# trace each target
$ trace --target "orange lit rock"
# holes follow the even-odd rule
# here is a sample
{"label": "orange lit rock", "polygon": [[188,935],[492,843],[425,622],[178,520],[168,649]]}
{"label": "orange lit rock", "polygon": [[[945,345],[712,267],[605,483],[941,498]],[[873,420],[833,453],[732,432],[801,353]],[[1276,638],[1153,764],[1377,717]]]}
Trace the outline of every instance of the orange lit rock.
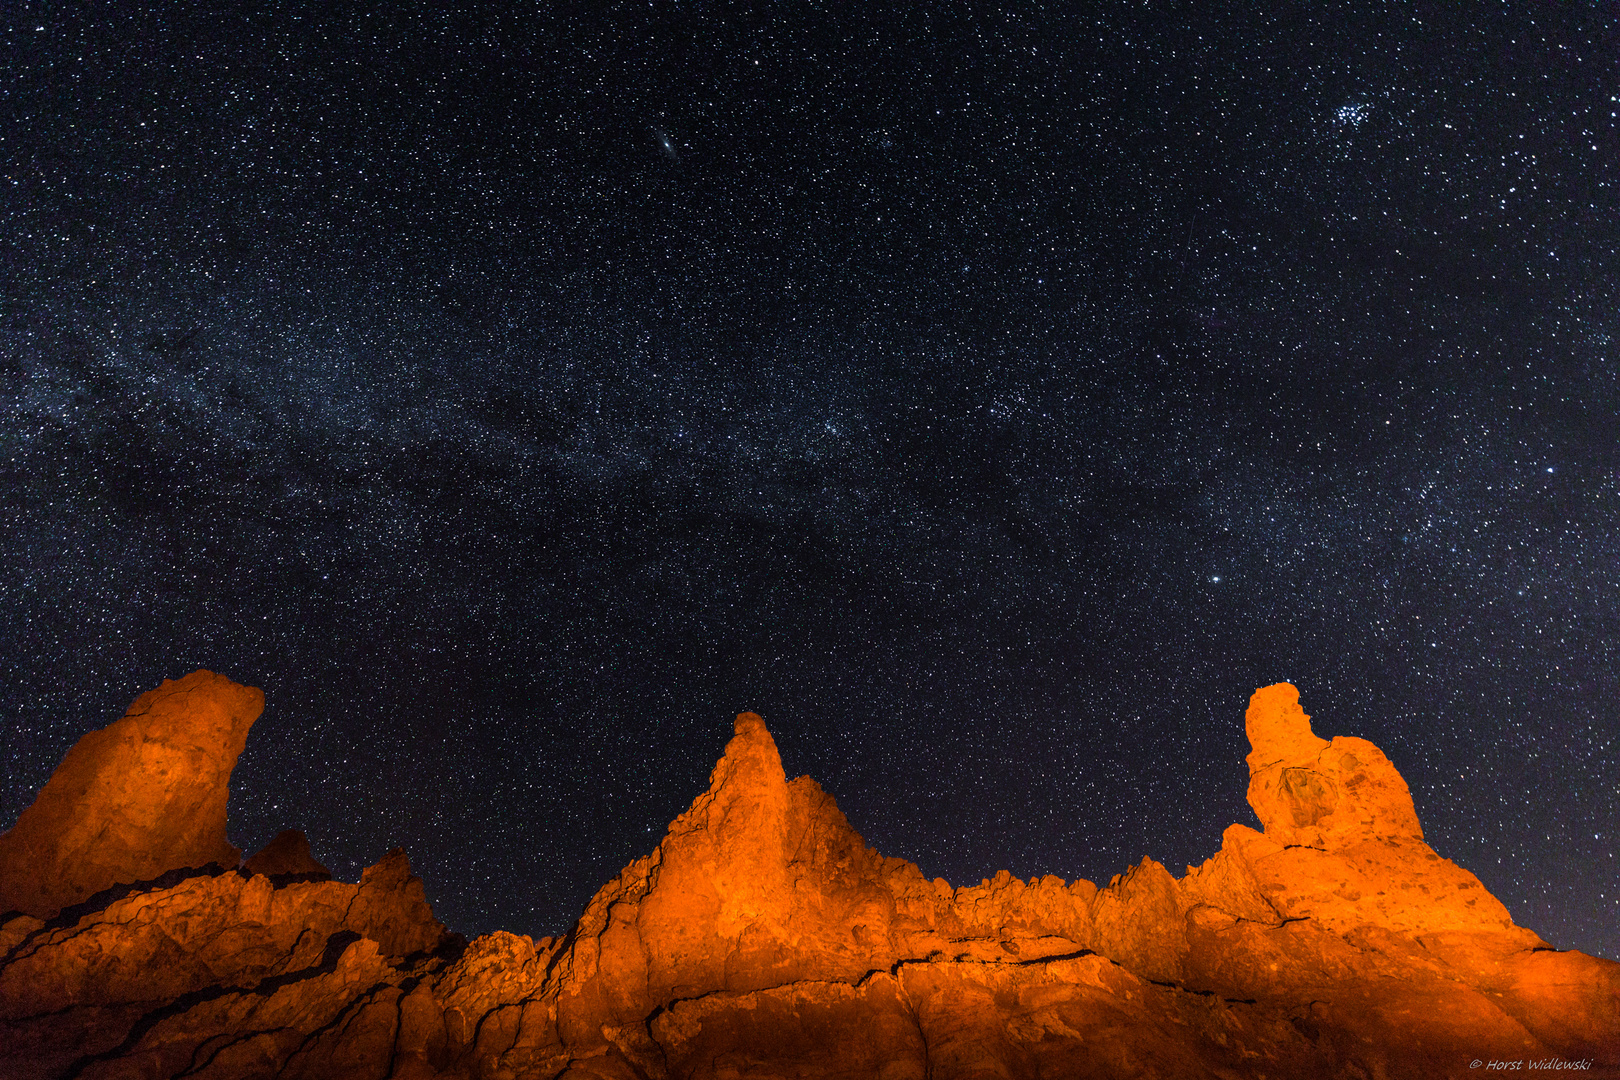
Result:
{"label": "orange lit rock", "polygon": [[[223,1077],[266,1075],[300,1055],[304,1074],[346,1076],[389,1058],[396,1020],[415,1054],[444,1056],[443,1010],[413,994],[427,972],[444,970],[449,961],[430,952],[450,942],[421,899],[421,885],[397,850],[366,872],[361,885],[303,881],[276,889],[265,875],[202,871],[171,885],[134,892],[59,925],[19,916],[0,929],[0,941],[10,945],[0,969],[0,1033],[0,1077],[56,1077],[80,1062],[99,1062],[82,1075],[170,1075],[220,1054],[212,1075]],[[330,1025],[367,1009],[366,1022],[328,1031]],[[266,1031],[263,1037],[237,1038],[236,1032]]]}
{"label": "orange lit rock", "polygon": [[1341,736],[1329,742],[1312,734],[1309,716],[1300,708],[1297,688],[1282,682],[1254,692],[1246,716],[1246,729],[1252,748],[1247,760],[1251,772],[1247,799],[1265,828],[1266,836],[1280,844],[1329,848],[1370,839],[1422,840],[1422,833],[1407,785],[1384,754],[1369,741]]}
{"label": "orange lit rock", "polygon": [[1164,867],[1148,858],[1118,878],[1098,894],[1093,904],[1097,950],[1147,978],[1165,982],[1178,981],[1186,952],[1185,903],[1180,886]]}
{"label": "orange lit rock", "polygon": [[356,884],[307,880],[308,845],[285,833],[239,871],[179,871],[122,895],[108,893],[51,921],[22,914],[0,925],[0,1075],[19,1078],[136,1076],[606,1080],[771,1078],[1310,1077],[1425,1078],[1468,1074],[1471,1060],[1591,1062],[1581,1075],[1620,1077],[1620,963],[1547,949],[1470,875],[1424,843],[1405,784],[1383,754],[1359,739],[1315,737],[1290,685],[1258,690],[1249,709],[1251,800],[1267,831],[1230,825],[1216,854],[1180,879],[1147,858],[1106,885],[998,874],[960,889],[870,849],[813,780],[786,780],[774,742],[759,717],[743,713],[706,789],[669,828],[660,845],[601,889],[570,933],[558,941],[495,932],[465,945],[435,921],[402,850],[391,851]]}
{"label": "orange lit rock", "polygon": [[13,828],[0,837],[0,911],[17,910],[45,918],[112,885],[151,880],[172,869],[216,865],[233,868],[242,854],[226,840],[225,822],[229,775],[264,704],[263,693],[207,671],[198,671],[142,695],[119,721],[81,737]]}
{"label": "orange lit rock", "polygon": [[1328,742],[1313,735],[1294,686],[1284,683],[1255,691],[1246,718],[1251,743],[1249,800],[1265,827],[1265,836],[1237,824],[1226,831],[1221,852],[1197,874],[1202,899],[1222,907],[1217,877],[1245,898],[1232,914],[1253,919],[1258,895],[1278,920],[1308,918],[1335,932],[1348,933],[1362,926],[1411,934],[1485,934],[1523,950],[1546,946],[1535,934],[1514,926],[1508,912],[1474,875],[1437,854],[1424,842],[1407,785],[1381,750],[1364,740],[1340,736]]}
{"label": "orange lit rock", "polygon": [[353,900],[345,912],[345,923],[378,943],[387,956],[405,956],[437,948],[446,932],[427,904],[422,880],[412,873],[404,849],[394,848],[379,863],[363,871]]}
{"label": "orange lit rock", "polygon": [[242,868],[249,873],[275,877],[283,875],[296,875],[304,877],[330,879],[331,875],[327,869],[314,859],[306,836],[300,830],[288,829],[281,832],[259,851],[245,861]]}
{"label": "orange lit rock", "polygon": [[787,783],[773,739],[758,716],[743,713],[705,792],[673,823],[656,852],[631,864],[589,903],[560,960],[559,1022],[565,1042],[581,1039],[607,1025],[637,1025],[662,1002],[711,992],[756,990],[816,977],[858,979],[876,963],[893,963],[895,900],[883,858],[867,848],[832,802],[808,777]]}

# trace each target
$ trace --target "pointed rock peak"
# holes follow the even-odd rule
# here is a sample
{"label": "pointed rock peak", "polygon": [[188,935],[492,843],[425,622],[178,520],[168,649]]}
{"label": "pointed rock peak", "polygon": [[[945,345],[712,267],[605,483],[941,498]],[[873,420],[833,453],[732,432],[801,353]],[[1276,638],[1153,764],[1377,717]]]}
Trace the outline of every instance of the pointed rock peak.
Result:
{"label": "pointed rock peak", "polygon": [[709,787],[695,799],[689,809],[671,823],[661,847],[667,877],[669,860],[677,861],[700,850],[711,854],[725,850],[725,859],[742,858],[740,853],[763,848],[780,849],[789,800],[788,786],[776,744],[759,715],[746,711],[735,718],[735,733],[711,773]]}
{"label": "pointed rock peak", "polygon": [[1305,713],[1300,705],[1298,688],[1286,682],[1257,689],[1251,697],[1246,716],[1246,733],[1252,749],[1247,759],[1251,773],[1281,760],[1296,761],[1313,757],[1329,745],[1328,741],[1318,737],[1312,732],[1309,715]]}
{"label": "pointed rock peak", "polygon": [[306,836],[301,830],[289,829],[281,832],[263,848],[244,862],[243,868],[250,874],[274,877],[285,875],[296,875],[313,878],[331,879],[331,873],[314,858]]}
{"label": "pointed rock peak", "polygon": [[761,717],[751,711],[737,715],[734,726],[735,733],[711,774],[709,796],[719,796],[723,790],[735,794],[745,791],[765,789],[773,792],[786,787],[786,779],[777,747]]}
{"label": "pointed rock peak", "polygon": [[350,928],[377,942],[387,956],[406,956],[435,948],[444,938],[447,929],[434,917],[426,900],[422,880],[412,873],[404,848],[394,847],[376,864],[363,871],[355,898],[350,905],[345,920]]}
{"label": "pointed rock peak", "polygon": [[396,846],[390,850],[374,865],[363,870],[360,884],[364,887],[387,889],[399,888],[408,884],[413,877],[408,856],[403,847]]}
{"label": "pointed rock peak", "polygon": [[141,695],[120,720],[80,738],[12,830],[0,836],[0,910],[18,909],[43,918],[113,885],[152,880],[171,870],[207,866],[235,867],[242,853],[227,841],[225,827],[229,777],[265,702],[262,692],[203,669]]}

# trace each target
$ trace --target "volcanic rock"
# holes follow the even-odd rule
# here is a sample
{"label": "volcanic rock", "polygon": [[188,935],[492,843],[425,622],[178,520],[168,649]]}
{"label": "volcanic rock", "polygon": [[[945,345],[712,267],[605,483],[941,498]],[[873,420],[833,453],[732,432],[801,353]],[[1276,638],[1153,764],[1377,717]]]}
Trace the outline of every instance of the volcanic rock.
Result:
{"label": "volcanic rock", "polygon": [[208,866],[234,867],[242,854],[225,839],[229,776],[265,701],[262,692],[202,669],[140,696],[121,720],[80,738],[12,829],[0,836],[0,911],[19,911],[46,918],[111,886],[152,880],[170,870]]}
{"label": "volcanic rock", "polygon": [[1620,1077],[1620,964],[1552,948],[1514,922],[1474,876],[1428,848],[1400,774],[1370,742],[1315,737],[1291,685],[1260,689],[1249,704],[1251,800],[1266,831],[1230,825],[1217,854],[1179,879],[1148,858],[1102,887],[1050,877],[1024,882],[1005,872],[959,889],[870,849],[814,780],[786,780],[774,741],[758,716],[743,713],[707,787],[657,845],[600,890],[562,940],[495,933],[466,944],[437,923],[402,851],[391,851],[356,884],[302,880],[308,844],[286,833],[240,871],[180,871],[121,893],[105,893],[50,920],[18,915],[0,927],[0,1074],[9,1077],[389,1077],[686,1080],[733,1078],[1233,1077],[1325,1076],[1411,1078],[1468,1074],[1471,1061],[1564,1061],[1588,1076]]}

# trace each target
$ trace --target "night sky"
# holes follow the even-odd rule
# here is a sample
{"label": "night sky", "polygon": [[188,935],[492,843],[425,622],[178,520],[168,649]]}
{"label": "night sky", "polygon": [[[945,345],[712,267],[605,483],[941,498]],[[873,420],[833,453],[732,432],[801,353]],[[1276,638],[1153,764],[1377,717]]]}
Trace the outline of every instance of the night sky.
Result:
{"label": "night sky", "polygon": [[10,825],[72,743],[164,679],[204,666],[265,690],[269,702],[232,779],[231,839],[250,851],[290,826],[344,879],[401,844],[453,930],[556,934],[701,791],[741,709],[764,715],[790,774],[816,776],[871,845],[960,885],[997,872],[1106,880],[1148,854],[1177,872],[1215,852],[1228,822],[1248,822],[1243,711],[1254,687],[1292,680],[1320,734],[1371,738],[1403,771],[1429,838],[1553,944],[1620,958],[1620,204],[1620,16],[1613,4],[722,4],[690,1],[394,11],[408,5],[5,5],[0,93],[0,824]]}

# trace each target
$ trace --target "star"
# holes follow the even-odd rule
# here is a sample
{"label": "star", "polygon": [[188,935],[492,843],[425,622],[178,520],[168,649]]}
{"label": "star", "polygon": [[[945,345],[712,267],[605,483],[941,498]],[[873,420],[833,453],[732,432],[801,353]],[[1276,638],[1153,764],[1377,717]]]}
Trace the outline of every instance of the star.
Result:
{"label": "star", "polygon": [[[1229,822],[1243,821],[1243,709],[1254,688],[1290,678],[1325,732],[1370,738],[1406,775],[1427,834],[1550,943],[1620,956],[1609,837],[1620,829],[1611,605],[1620,480],[1610,459],[1619,221],[1592,176],[1617,105],[1592,79],[1609,59],[1575,19],[1553,30],[1535,11],[1458,9],[1439,24],[1365,4],[1350,24],[1121,14],[1082,6],[1030,21],[977,2],[918,18],[904,6],[831,5],[814,20],[780,4],[748,16],[719,5],[540,7],[510,24],[452,2],[433,19],[308,26],[181,0],[113,22],[52,22],[7,67],[5,255],[0,317],[0,701],[0,828],[15,820],[73,740],[163,680],[205,666],[265,690],[268,703],[232,778],[232,841],[247,849],[301,826],[323,862],[349,879],[401,843],[455,930],[555,934],[698,793],[738,711],[764,714],[793,775],[812,774],[874,847],[958,884],[1009,871],[1105,881],[1145,854],[1171,866],[1202,863]],[[129,42],[187,42],[184,63],[159,63]]]}

